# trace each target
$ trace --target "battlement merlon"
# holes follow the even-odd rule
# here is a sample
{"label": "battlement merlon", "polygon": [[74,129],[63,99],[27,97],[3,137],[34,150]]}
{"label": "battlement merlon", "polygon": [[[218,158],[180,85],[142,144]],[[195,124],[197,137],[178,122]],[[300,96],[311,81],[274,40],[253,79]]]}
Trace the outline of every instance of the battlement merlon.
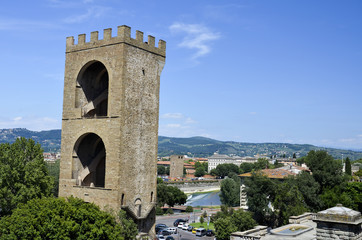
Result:
{"label": "battlement merlon", "polygon": [[98,39],[98,31],[91,32],[90,41],[86,43],[86,34],[78,34],[78,43],[74,45],[74,36],[67,37],[66,42],[66,53],[74,52],[83,50],[121,43],[126,43],[164,57],[166,56],[166,42],[162,40],[159,40],[157,48],[155,45],[155,37],[148,35],[148,41],[146,42],[143,41],[143,32],[136,30],[136,38],[131,38],[131,28],[125,25],[121,25],[123,26],[118,26],[117,32],[117,36],[112,37],[112,28],[104,29],[103,35],[103,39]]}

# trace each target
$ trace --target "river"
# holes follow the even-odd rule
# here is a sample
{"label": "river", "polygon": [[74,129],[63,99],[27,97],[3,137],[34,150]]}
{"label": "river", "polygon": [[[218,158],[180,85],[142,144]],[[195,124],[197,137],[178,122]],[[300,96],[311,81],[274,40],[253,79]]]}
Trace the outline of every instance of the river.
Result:
{"label": "river", "polygon": [[220,194],[220,190],[216,192],[200,193],[196,193],[189,195],[187,201],[185,205],[194,207],[199,206],[217,206],[221,205],[219,194]]}

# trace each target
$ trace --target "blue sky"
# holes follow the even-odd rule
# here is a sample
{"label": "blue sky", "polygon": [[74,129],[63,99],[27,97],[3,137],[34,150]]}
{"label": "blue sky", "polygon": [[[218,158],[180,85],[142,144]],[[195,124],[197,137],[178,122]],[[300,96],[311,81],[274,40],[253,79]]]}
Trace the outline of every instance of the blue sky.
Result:
{"label": "blue sky", "polygon": [[221,140],[231,140],[245,142],[272,142],[305,143],[317,145],[355,149],[362,149],[362,1],[305,0],[223,1],[204,0],[194,1],[170,1],[66,0],[3,1],[0,11],[1,92],[0,97],[0,128],[24,127],[33,130],[61,129],[62,100],[66,37],[86,33],[88,38],[91,31],[99,31],[101,39],[103,29],[126,25],[132,27],[132,37],[137,29],[151,35],[167,42],[166,64],[161,77],[160,112],[159,135],[178,137],[203,136]]}

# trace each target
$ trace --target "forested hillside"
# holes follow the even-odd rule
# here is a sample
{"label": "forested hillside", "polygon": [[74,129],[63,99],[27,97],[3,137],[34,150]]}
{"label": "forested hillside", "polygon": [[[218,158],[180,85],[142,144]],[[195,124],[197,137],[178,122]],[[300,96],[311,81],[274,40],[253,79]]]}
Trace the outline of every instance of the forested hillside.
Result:
{"label": "forested hillside", "polygon": [[[285,155],[285,157],[292,157],[295,152],[297,157],[305,156],[310,150],[325,150],[336,159],[342,158],[342,153],[344,158],[348,157],[353,160],[362,158],[362,151],[356,151],[321,147],[305,144],[271,143],[248,143],[228,141],[220,141],[208,138],[202,137],[178,138],[159,136],[158,151],[159,156],[163,157],[175,154],[186,154],[192,157],[207,157],[216,152],[223,154],[232,154],[240,156],[253,156],[257,154],[264,154],[267,156],[276,155],[279,157]],[[56,152],[60,151],[61,135],[61,130],[38,131],[31,131],[24,128],[16,128],[14,129],[0,129],[0,143],[8,142],[11,143],[20,137],[32,138],[33,139],[41,144],[45,152]]]}

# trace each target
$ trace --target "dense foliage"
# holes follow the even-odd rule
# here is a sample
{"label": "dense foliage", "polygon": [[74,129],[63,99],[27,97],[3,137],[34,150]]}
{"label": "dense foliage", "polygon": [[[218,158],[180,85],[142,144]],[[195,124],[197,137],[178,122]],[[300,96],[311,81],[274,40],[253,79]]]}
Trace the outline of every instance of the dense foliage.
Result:
{"label": "dense foliage", "polygon": [[132,220],[128,220],[124,211],[120,213],[119,218],[120,224],[117,223],[115,218],[110,214],[100,210],[95,204],[87,203],[79,199],[69,197],[68,201],[61,198],[43,198],[41,199],[34,199],[25,204],[20,204],[18,208],[11,215],[3,217],[0,221],[0,234],[3,239],[70,239],[134,239],[137,233],[137,226]]}
{"label": "dense foliage", "polygon": [[239,172],[239,167],[237,165],[229,163],[224,163],[226,164],[218,164],[216,168],[211,170],[210,173],[212,175],[217,176],[223,178],[226,176],[227,176],[232,172],[238,174]]}
{"label": "dense foliage", "polygon": [[167,184],[160,183],[162,184],[157,184],[157,205],[161,207],[165,205],[166,204],[171,207],[177,204],[181,205],[182,204],[186,203],[187,198],[186,194],[176,187],[170,186],[165,185]]}
{"label": "dense foliage", "polygon": [[289,216],[299,215],[307,211],[315,212],[332,207],[339,203],[346,207],[361,211],[362,209],[362,182],[348,182],[349,177],[348,174],[343,174],[341,162],[333,159],[334,158],[324,151],[310,151],[307,156],[299,160],[307,164],[312,173],[308,172],[303,172],[295,176],[288,177],[282,181],[278,180],[272,180],[255,171],[251,177],[244,180],[246,187],[246,192],[248,199],[248,205],[249,209],[253,214],[254,219],[260,224],[265,224],[269,226],[279,226],[288,223]]}
{"label": "dense foliage", "polygon": [[0,216],[11,214],[12,210],[16,208],[19,203],[25,203],[31,199],[51,196],[54,188],[54,182],[53,178],[49,176],[43,157],[43,152],[39,144],[37,144],[31,139],[20,138],[11,144],[0,144]]}
{"label": "dense foliage", "polygon": [[46,163],[47,168],[50,176],[52,176],[54,180],[53,191],[53,195],[56,197],[58,197],[59,187],[59,181],[60,165],[60,161],[59,159],[54,162],[50,162]]}
{"label": "dense foliage", "polygon": [[208,171],[208,163],[206,162],[202,163],[198,162],[195,162],[195,174],[193,174],[197,177],[201,177],[205,175]]}
{"label": "dense foliage", "polygon": [[256,224],[250,212],[246,212],[241,209],[234,211],[233,209],[229,209],[223,205],[220,212],[215,213],[217,214],[212,215],[211,220],[214,224],[217,239],[226,240],[230,239],[230,233],[237,231],[244,231],[253,228]]}

